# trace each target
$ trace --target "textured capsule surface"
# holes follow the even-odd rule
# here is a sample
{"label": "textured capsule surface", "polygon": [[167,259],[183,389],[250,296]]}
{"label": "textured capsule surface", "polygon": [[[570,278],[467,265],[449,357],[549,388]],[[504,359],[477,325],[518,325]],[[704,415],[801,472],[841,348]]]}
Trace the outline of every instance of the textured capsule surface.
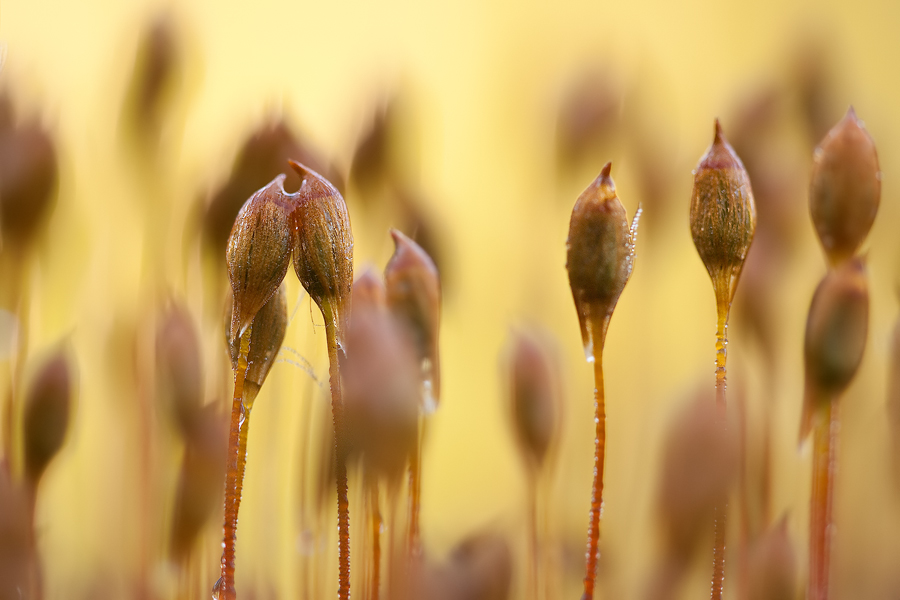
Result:
{"label": "textured capsule surface", "polygon": [[[630,227],[626,217],[625,209],[616,193],[615,185],[610,175],[611,163],[607,163],[597,178],[578,198],[572,212],[567,243],[567,259],[566,264],[570,285],[580,322],[585,348],[592,346],[595,338],[602,344],[606,325],[624,288],[632,273],[634,256],[634,241],[639,213]],[[593,332],[594,324],[599,321],[604,331]]]}
{"label": "textured capsule surface", "polygon": [[755,231],[756,223],[756,211],[749,177],[740,159],[725,139],[718,121],[716,121],[714,141],[695,169],[690,211],[690,225],[692,237],[698,253],[712,280],[718,300],[730,304]]}
{"label": "textured capsule surface", "polygon": [[348,211],[344,199],[333,184],[314,171],[294,161],[289,161],[291,166],[303,179],[300,190],[295,194],[296,204],[292,216],[291,227],[294,249],[293,265],[298,278],[312,299],[321,307],[327,302],[340,313],[349,300],[353,277],[353,240]]}
{"label": "textured capsule surface", "polygon": [[235,222],[228,243],[226,258],[234,305],[230,334],[231,339],[237,339],[251,323],[254,317],[275,293],[285,276],[290,263],[292,246],[290,219],[293,204],[283,188],[284,175],[279,175],[269,184],[254,194],[241,209]]}

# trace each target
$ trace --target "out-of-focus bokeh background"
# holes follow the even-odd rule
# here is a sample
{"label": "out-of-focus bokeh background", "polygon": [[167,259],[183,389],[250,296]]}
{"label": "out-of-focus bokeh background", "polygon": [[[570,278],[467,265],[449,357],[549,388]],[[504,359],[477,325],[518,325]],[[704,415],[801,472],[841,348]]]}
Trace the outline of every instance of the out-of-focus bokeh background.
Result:
{"label": "out-of-focus bokeh background", "polygon": [[[225,297],[223,227],[213,211],[246,140],[257,132],[260,147],[284,144],[331,176],[345,193],[353,225],[356,269],[382,269],[393,250],[388,227],[416,236],[438,263],[443,280],[442,401],[430,422],[424,457],[422,529],[427,556],[439,561],[466,535],[487,528],[508,537],[513,556],[513,598],[525,598],[527,481],[510,426],[503,355],[512,327],[538,326],[556,340],[564,383],[564,424],[541,500],[549,514],[544,557],[559,599],[580,595],[593,453],[592,369],[585,361],[565,270],[565,242],[572,205],[607,160],[629,215],[643,205],[635,270],[612,320],[604,356],[608,422],[600,597],[641,598],[660,552],[658,484],[666,430],[687,402],[714,382],[715,305],[710,282],[691,242],[687,220],[693,168],[711,141],[715,116],[749,169],[757,200],[760,228],[730,317],[729,398],[745,407],[749,471],[759,472],[765,414],[770,416],[772,472],[768,515],[755,504],[749,521],[754,529],[784,518],[798,559],[798,595],[806,574],[810,449],[797,443],[802,393],[802,343],[806,311],[826,264],[808,216],[807,185],[814,146],[852,103],[876,143],[883,173],[882,205],[867,244],[872,297],[869,339],[864,362],[842,405],[841,460],[836,493],[835,598],[892,598],[900,594],[900,505],[886,406],[890,331],[897,316],[900,151],[899,4],[887,2],[498,2],[151,2],[7,0],[0,6],[1,80],[19,122],[41,121],[52,137],[59,160],[58,197],[25,264],[28,299],[28,355],[16,362],[15,306],[3,306],[3,386],[21,362],[26,382],[40,358],[63,339],[77,367],[76,399],[67,443],[41,482],[36,519],[47,598],[129,598],[141,576],[159,598],[177,598],[185,579],[164,558],[183,445],[165,413],[145,397],[151,379],[157,306],[174,297],[191,310],[203,347],[205,401],[227,409],[231,378],[220,331]],[[321,317],[289,272],[288,296],[292,317],[281,356],[256,402],[238,537],[238,590],[251,598],[332,597],[337,552],[332,517],[319,532],[314,507],[327,403],[327,358]],[[216,579],[221,508],[207,522],[195,559],[205,591]],[[705,556],[684,586],[685,598],[709,593]],[[243,200],[272,174],[252,188],[231,187]],[[165,39],[147,51],[152,27]],[[737,545],[740,527],[735,516],[728,538]],[[9,269],[0,286],[13,286]]]}

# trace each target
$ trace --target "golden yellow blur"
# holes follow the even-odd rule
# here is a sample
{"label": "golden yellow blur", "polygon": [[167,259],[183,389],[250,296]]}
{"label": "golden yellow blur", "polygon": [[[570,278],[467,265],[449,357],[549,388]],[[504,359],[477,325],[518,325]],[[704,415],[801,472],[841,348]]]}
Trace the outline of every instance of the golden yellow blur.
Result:
{"label": "golden yellow blur", "polygon": [[[184,299],[196,319],[205,351],[206,400],[226,405],[231,389],[217,292],[210,291],[190,218],[227,174],[242,139],[269,117],[282,115],[346,176],[358,137],[385,99],[398,97],[397,138],[404,182],[417,192],[439,242],[444,283],[441,403],[430,421],[423,466],[422,537],[428,556],[440,558],[469,533],[490,526],[508,535],[515,556],[512,597],[526,599],[525,474],[510,427],[500,356],[514,325],[543,326],[558,339],[565,379],[565,418],[548,499],[550,518],[547,559],[563,599],[581,595],[594,437],[592,368],[586,362],[565,269],[565,241],[573,202],[609,159],[619,196],[630,216],[636,210],[647,175],[640,157],[649,156],[668,179],[660,196],[645,199],[634,271],[612,318],[604,352],[608,423],[599,598],[642,598],[659,552],[657,493],[661,444],[672,417],[702,387],[713,388],[716,314],[712,285],[691,241],[688,216],[693,167],[712,141],[714,117],[720,118],[726,135],[738,125],[740,111],[768,88],[785,93],[771,155],[788,179],[790,250],[768,257],[780,264],[774,290],[775,355],[763,349],[739,318],[740,283],[729,330],[729,401],[746,400],[752,450],[758,451],[763,410],[773,415],[772,518],[784,516],[799,559],[798,594],[805,579],[811,450],[797,444],[803,385],[802,340],[810,297],[827,266],[807,213],[806,193],[813,148],[795,109],[799,63],[820,58],[829,75],[828,123],[836,123],[851,103],[877,144],[882,173],[882,204],[867,243],[872,304],[868,344],[860,371],[842,403],[841,463],[836,486],[834,598],[886,598],[900,593],[900,491],[893,477],[885,405],[889,335],[897,314],[900,195],[900,3],[871,0],[816,2],[481,2],[329,2],[184,0],[177,2],[6,0],[0,7],[0,40],[6,51],[0,80],[23,114],[41,115],[54,135],[60,159],[59,197],[32,262],[28,373],[59,339],[67,339],[77,364],[77,398],[67,444],[44,477],[36,509],[47,598],[130,598],[143,551],[163,557],[166,521],[141,542],[141,505],[160,517],[171,509],[182,449],[161,411],[151,412],[156,440],[150,498],[142,498],[137,399],[128,393],[148,347],[127,341],[165,293]],[[314,472],[299,481],[304,456],[313,472],[327,404],[327,356],[321,318],[290,271],[286,280],[292,316],[283,352],[255,403],[237,545],[237,588],[247,598],[300,598],[314,512],[299,500],[313,498]],[[155,155],[148,159],[123,142],[121,115],[138,41],[152,19],[167,11],[173,18],[185,58]],[[570,169],[557,161],[556,114],[575,81],[593,68],[603,78],[616,108],[609,140]],[[369,263],[380,271],[394,249],[387,228],[400,225],[351,184],[346,194],[355,238],[355,273]],[[216,581],[222,509],[208,522],[203,549],[204,591]],[[160,561],[149,575],[159,598],[180,598],[173,568]],[[336,591],[336,526],[329,520],[329,571],[318,576],[328,598]],[[684,598],[708,595],[708,560],[695,564]],[[361,596],[361,545],[353,543],[354,597]],[[737,598],[735,570],[726,577],[726,598]],[[324,390],[311,380],[296,354],[309,361]],[[363,496],[351,477],[351,512]],[[10,378],[5,357],[0,378],[4,395]],[[740,535],[735,517],[728,534],[732,548]]]}

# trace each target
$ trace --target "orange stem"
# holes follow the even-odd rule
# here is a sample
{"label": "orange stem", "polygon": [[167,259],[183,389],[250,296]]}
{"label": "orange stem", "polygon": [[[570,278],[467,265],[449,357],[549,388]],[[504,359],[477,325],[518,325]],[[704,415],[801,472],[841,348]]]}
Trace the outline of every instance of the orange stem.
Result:
{"label": "orange stem", "polygon": [[[723,595],[725,572],[725,557],[728,503],[726,496],[716,503],[714,514],[714,530],[713,571],[711,583],[711,600],[721,600]],[[726,373],[728,305],[718,301],[717,339],[716,344],[716,405],[722,427],[726,427]]]}
{"label": "orange stem", "polygon": [[221,564],[221,577],[214,590],[217,600],[236,600],[236,591],[234,586],[235,564],[235,547],[237,522],[240,499],[241,480],[243,473],[241,454],[241,431],[244,419],[243,390],[247,367],[252,324],[241,337],[237,370],[234,370],[234,390],[230,426],[228,452],[226,466],[226,475],[223,536],[223,554]]}
{"label": "orange stem", "polygon": [[604,383],[602,367],[602,350],[595,349],[594,373],[595,381],[595,421],[596,427],[594,465],[594,474],[588,532],[586,567],[582,600],[593,600],[597,566],[599,555],[600,521],[602,509],[603,478],[604,468],[606,435],[605,418],[605,404]]}
{"label": "orange stem", "polygon": [[830,561],[833,527],[833,489],[835,473],[837,465],[838,415],[837,405],[833,401],[829,401],[824,410],[824,419],[815,426],[814,437],[813,479],[811,502],[810,533],[810,558],[807,600],[827,600],[829,596]]}
{"label": "orange stem", "polygon": [[332,399],[332,408],[335,442],[335,459],[338,514],[339,554],[339,579],[338,596],[339,600],[350,600],[350,540],[349,517],[348,482],[346,462],[346,445],[344,437],[344,410],[342,398],[338,354],[338,346],[337,317],[330,304],[323,302],[322,307],[325,324],[330,367],[330,384]]}
{"label": "orange stem", "polygon": [[416,446],[410,457],[409,480],[409,507],[408,519],[409,523],[408,540],[408,555],[411,560],[419,556],[421,552],[419,518],[421,502],[421,456],[425,424],[424,419],[420,418],[421,427],[419,429],[420,434],[417,439]]}

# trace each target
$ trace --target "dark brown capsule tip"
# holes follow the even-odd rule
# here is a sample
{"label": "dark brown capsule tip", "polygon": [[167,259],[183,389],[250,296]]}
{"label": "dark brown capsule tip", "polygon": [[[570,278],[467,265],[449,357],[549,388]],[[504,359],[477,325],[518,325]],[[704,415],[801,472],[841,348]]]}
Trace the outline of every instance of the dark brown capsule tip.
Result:
{"label": "dark brown capsule tip", "polygon": [[611,162],[607,162],[593,182],[585,190],[579,197],[577,204],[584,202],[604,203],[617,198],[615,183],[611,176]]}
{"label": "dark brown capsule tip", "polygon": [[727,169],[744,169],[743,163],[725,137],[720,122],[716,118],[714,128],[714,138],[712,144],[700,161],[697,168],[698,170]]}
{"label": "dark brown capsule tip", "polygon": [[299,162],[292,159],[287,159],[291,168],[302,178],[301,189],[304,197],[308,199],[340,195],[335,186],[319,173]]}
{"label": "dark brown capsule tip", "polygon": [[395,251],[385,269],[386,273],[398,271],[402,269],[417,268],[424,269],[428,274],[436,279],[438,278],[438,272],[435,264],[431,258],[417,242],[397,229],[391,229],[390,234],[395,245]]}

